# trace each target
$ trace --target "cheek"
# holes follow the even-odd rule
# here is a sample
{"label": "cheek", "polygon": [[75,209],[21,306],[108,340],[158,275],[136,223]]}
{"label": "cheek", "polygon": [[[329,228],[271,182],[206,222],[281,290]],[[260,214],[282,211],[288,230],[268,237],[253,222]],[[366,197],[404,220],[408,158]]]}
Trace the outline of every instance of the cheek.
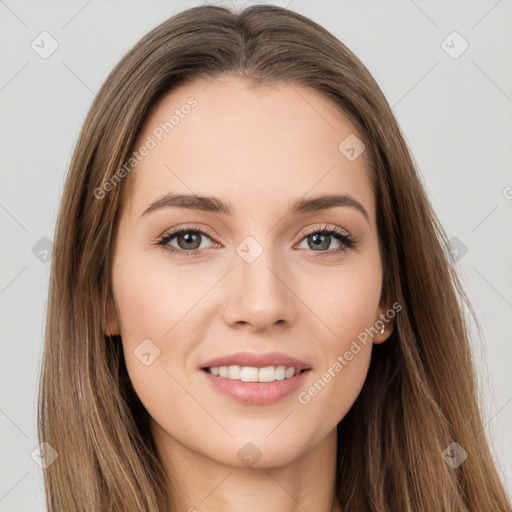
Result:
{"label": "cheek", "polygon": [[315,439],[321,439],[334,429],[339,422],[345,417],[359,395],[366,379],[371,355],[371,345],[359,344],[359,348],[354,346],[348,350],[350,361],[346,356],[347,351],[332,355],[327,366],[319,371],[311,382],[297,396],[297,417],[303,418],[303,428],[315,433],[310,438]]}
{"label": "cheek", "polygon": [[312,321],[318,321],[319,335],[323,341],[324,347],[331,352],[343,353],[347,349],[353,339],[373,325],[378,318],[378,309],[381,296],[381,286],[382,274],[381,263],[375,251],[364,254],[354,256],[348,264],[326,270],[321,268],[317,269],[314,275],[302,280],[303,287],[299,292],[299,296],[303,298],[313,315]]}
{"label": "cheek", "polygon": [[113,274],[113,289],[123,328],[130,338],[134,340],[141,340],[147,338],[164,339],[172,336],[172,331],[188,314],[200,296],[199,292],[204,293],[205,283],[196,286],[197,279],[181,265],[173,266],[167,263],[162,255],[147,257],[142,253],[138,256],[134,255],[129,257],[123,255],[114,261]]}
{"label": "cheek", "polygon": [[304,290],[304,296],[317,317],[321,319],[317,341],[325,357],[322,367],[318,368],[314,379],[298,398],[302,413],[311,418],[322,417],[326,429],[331,428],[343,418],[355,401],[365,382],[371,357],[372,339],[375,332],[371,330],[378,318],[378,310],[381,294],[381,282],[382,278],[380,260],[372,255],[365,258],[361,258],[356,265],[335,269],[336,275],[327,280],[319,274],[316,282],[323,286],[312,287],[310,282],[308,288]]}
{"label": "cheek", "polygon": [[368,302],[362,299],[373,300],[376,306],[379,298],[371,295],[361,295],[361,301],[351,300],[346,301],[341,300],[337,305],[345,307],[339,310],[338,318],[333,318],[330,325],[336,334],[324,336],[317,341],[322,344],[324,352],[323,364],[317,368],[312,378],[304,389],[300,391],[297,397],[297,401],[300,413],[316,432],[319,437],[327,434],[345,416],[356,400],[366,380],[371,357],[372,345],[371,335],[366,330],[373,325],[373,318],[368,312]]}
{"label": "cheek", "polygon": [[168,368],[172,369],[184,365],[185,354],[189,351],[188,341],[193,337],[180,336],[180,344],[174,342],[182,331],[193,328],[190,324],[193,315],[188,314],[197,298],[197,294],[187,283],[183,272],[179,268],[172,272],[162,268],[162,263],[145,260],[141,257],[134,256],[135,251],[123,251],[119,251],[120,257],[114,258],[112,275],[113,283],[113,290],[121,326],[122,340],[127,370],[137,393],[145,405],[155,400],[161,400],[160,391],[172,389],[172,377],[164,370]]}
{"label": "cheek", "polygon": [[197,322],[193,322],[194,316],[190,311],[198,296],[191,287],[187,287],[183,272],[165,270],[156,264],[150,265],[146,262],[123,259],[118,259],[113,275],[113,287],[121,322],[122,341],[126,368],[135,392],[152,418],[172,431],[175,427],[170,410],[178,417],[186,417],[187,411],[193,404],[184,390],[190,387],[189,376],[183,370],[187,361],[187,355],[193,348]]}

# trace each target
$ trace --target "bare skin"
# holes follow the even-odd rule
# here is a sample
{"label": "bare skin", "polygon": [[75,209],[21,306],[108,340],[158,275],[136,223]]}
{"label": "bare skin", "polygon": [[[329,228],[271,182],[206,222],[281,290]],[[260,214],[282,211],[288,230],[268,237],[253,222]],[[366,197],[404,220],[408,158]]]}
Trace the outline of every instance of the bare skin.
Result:
{"label": "bare skin", "polygon": [[[209,84],[204,82],[183,86],[169,93],[149,115],[137,140],[138,149],[156,129],[193,96],[198,103],[133,169],[115,237],[113,267],[114,302],[106,332],[121,334],[127,368],[134,388],[151,417],[151,430],[171,481],[180,488],[177,510],[202,512],[341,511],[335,497],[336,427],[355,401],[366,379],[373,344],[387,340],[392,326],[370,338],[341,370],[333,373],[333,364],[348,351],[359,334],[374,324],[391,305],[381,303],[382,266],[379,252],[375,201],[363,155],[351,162],[337,147],[354,129],[317,91],[285,84],[251,89],[242,79],[225,75]],[[307,362],[311,368],[300,389],[269,405],[243,404],[219,392],[209,384],[200,365],[211,359],[240,351],[256,353],[281,352]],[[215,197],[232,204],[234,215],[173,206],[142,213],[152,202],[170,192]],[[369,218],[352,206],[338,206],[318,211],[290,213],[291,205],[298,200],[332,194],[346,194],[360,202]],[[318,246],[312,242],[326,229],[339,228],[358,241],[355,247],[343,250],[344,244],[331,234]],[[145,338],[151,340],[148,350],[160,349],[160,355],[147,366],[133,353]],[[175,227],[184,227],[200,241],[194,246],[190,237],[176,236],[161,247],[155,241]],[[298,399],[331,368],[329,382],[305,404]],[[236,249],[242,247],[262,253],[250,263]],[[169,253],[165,247],[188,252],[197,251],[192,255]],[[251,450],[251,442],[255,464],[242,457]],[[209,231],[205,236],[193,230]]]}

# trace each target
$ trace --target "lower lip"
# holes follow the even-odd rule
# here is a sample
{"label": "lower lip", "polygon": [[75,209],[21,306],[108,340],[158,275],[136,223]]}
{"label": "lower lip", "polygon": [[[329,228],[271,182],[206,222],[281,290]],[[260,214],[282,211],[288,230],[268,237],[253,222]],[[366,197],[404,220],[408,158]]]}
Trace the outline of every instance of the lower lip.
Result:
{"label": "lower lip", "polygon": [[303,385],[304,381],[310,370],[306,370],[291,378],[266,383],[252,382],[247,382],[220,377],[215,376],[204,370],[199,370],[205,377],[215,390],[228,396],[242,404],[251,405],[270,405],[278,402],[286,396],[296,391]]}

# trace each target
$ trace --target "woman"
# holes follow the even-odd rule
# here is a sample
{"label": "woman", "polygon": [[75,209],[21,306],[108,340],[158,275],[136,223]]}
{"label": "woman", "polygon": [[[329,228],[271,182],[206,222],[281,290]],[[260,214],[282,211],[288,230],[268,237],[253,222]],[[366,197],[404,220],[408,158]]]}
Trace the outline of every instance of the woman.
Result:
{"label": "woman", "polygon": [[94,101],[75,149],[61,204],[55,238],[40,397],[40,438],[59,454],[44,472],[48,510],[175,511],[271,510],[360,511],[503,511],[511,509],[490,453],[478,407],[474,371],[459,297],[472,309],[442,248],[448,242],[425,194],[389,105],[368,70],[341,42],[311,20],[281,7],[258,5],[237,14],[218,6],[200,6],[180,13],[148,33],[115,67]]}

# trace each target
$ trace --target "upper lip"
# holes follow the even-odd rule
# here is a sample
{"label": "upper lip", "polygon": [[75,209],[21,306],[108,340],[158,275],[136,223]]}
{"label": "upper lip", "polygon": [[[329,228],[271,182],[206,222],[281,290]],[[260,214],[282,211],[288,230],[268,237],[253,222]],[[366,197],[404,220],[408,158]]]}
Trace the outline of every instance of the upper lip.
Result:
{"label": "upper lip", "polygon": [[261,354],[246,352],[238,352],[228,355],[219,357],[212,360],[208,361],[201,365],[201,369],[214,367],[238,365],[241,366],[262,368],[272,366],[280,366],[293,367],[300,370],[311,369],[309,364],[294,357],[278,352],[270,352]]}

